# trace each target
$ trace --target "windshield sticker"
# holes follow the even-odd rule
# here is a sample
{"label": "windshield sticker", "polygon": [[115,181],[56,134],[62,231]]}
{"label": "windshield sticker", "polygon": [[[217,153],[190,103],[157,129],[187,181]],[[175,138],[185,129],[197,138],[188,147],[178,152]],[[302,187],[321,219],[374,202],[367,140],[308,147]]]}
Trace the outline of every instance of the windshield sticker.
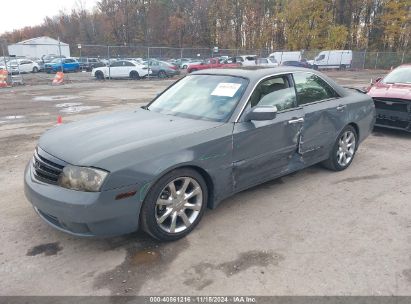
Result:
{"label": "windshield sticker", "polygon": [[237,83],[219,83],[216,88],[215,88],[211,94],[211,95],[216,96],[220,96],[233,97],[238,90],[241,86],[241,84]]}

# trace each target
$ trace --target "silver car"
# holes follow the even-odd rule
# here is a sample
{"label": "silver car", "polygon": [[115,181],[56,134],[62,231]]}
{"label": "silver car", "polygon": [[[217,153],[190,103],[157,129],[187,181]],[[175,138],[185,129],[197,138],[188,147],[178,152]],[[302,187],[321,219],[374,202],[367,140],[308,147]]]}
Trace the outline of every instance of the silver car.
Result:
{"label": "silver car", "polygon": [[40,139],[34,154],[25,171],[25,193],[35,210],[42,219],[55,228],[78,236],[110,236],[128,233],[141,228],[156,239],[168,241],[184,237],[198,224],[207,207],[213,209],[224,199],[240,191],[321,162],[329,169],[339,171],[349,167],[361,142],[371,133],[375,120],[375,107],[370,97],[356,91],[342,88],[320,72],[290,67],[256,69],[212,69],[193,73],[177,81],[145,107],[101,116],[56,127],[46,132]]}

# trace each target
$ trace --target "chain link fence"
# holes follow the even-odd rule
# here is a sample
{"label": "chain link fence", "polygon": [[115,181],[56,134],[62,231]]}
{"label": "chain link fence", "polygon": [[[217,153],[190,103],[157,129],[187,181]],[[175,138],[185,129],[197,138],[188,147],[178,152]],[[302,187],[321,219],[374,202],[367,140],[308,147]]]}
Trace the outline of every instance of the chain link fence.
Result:
{"label": "chain link fence", "polygon": [[[138,45],[93,45],[89,44],[73,45],[69,46],[65,44],[24,44],[21,49],[17,48],[19,44],[9,45],[6,40],[0,38],[0,69],[8,69],[13,62],[17,62],[16,58],[30,58],[39,63],[43,71],[46,60],[43,58],[50,57],[44,55],[52,55],[50,60],[64,56],[88,58],[96,58],[106,64],[119,59],[130,59],[145,60],[149,59],[168,60],[188,59],[203,60],[212,57],[234,57],[244,55],[253,55],[262,58],[269,57],[274,51],[269,49],[231,49],[204,47],[187,47],[183,48],[169,47],[150,47]],[[350,56],[350,64],[343,67],[353,70],[362,70],[366,69],[381,70],[388,70],[401,64],[406,63],[411,63],[411,50],[399,52],[387,52],[369,51],[365,50],[363,51],[352,51],[352,60]],[[303,50],[295,53],[299,54],[298,60],[303,59],[309,62],[317,58],[321,52],[327,50]],[[11,84],[19,82],[23,83],[23,79],[20,74],[22,66],[18,66],[18,73],[9,71],[9,81]],[[275,51],[277,54],[276,58],[281,58],[278,63],[287,58],[287,50]],[[43,77],[45,81],[50,81],[50,77],[46,75],[37,73],[35,77],[39,79]],[[342,67],[342,62],[340,61],[335,67]]]}

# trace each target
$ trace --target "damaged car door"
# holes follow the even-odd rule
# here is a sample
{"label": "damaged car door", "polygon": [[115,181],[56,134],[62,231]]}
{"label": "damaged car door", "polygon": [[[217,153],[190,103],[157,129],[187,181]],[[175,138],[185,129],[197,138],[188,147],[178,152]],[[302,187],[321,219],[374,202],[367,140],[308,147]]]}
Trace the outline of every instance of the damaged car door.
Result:
{"label": "damaged car door", "polygon": [[346,105],[332,87],[324,80],[317,75],[309,72],[296,72],[293,75],[297,96],[297,102],[304,112],[304,126],[301,135],[301,139],[299,147],[299,152],[307,166],[326,158],[329,153],[341,128],[345,125]]}
{"label": "damaged car door", "polygon": [[[268,180],[280,175],[287,171],[292,157],[297,153],[300,131],[304,122],[304,114],[302,109],[298,107],[296,100],[296,95],[291,74],[286,75],[274,76],[261,80],[252,93],[245,108],[238,122],[234,124],[233,137],[233,169],[234,191],[239,191],[246,188]],[[265,108],[270,107],[276,110],[275,117],[267,120],[261,119],[255,121],[250,113],[258,108]]]}

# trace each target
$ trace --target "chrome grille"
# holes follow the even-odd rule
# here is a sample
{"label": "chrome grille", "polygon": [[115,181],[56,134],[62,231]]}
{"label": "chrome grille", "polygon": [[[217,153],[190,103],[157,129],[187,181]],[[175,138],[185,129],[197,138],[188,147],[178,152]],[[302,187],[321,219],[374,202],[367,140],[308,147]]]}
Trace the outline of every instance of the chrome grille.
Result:
{"label": "chrome grille", "polygon": [[47,158],[46,153],[42,152],[37,148],[34,154],[33,159],[33,170],[34,175],[37,179],[46,183],[53,184],[57,184],[58,178],[64,167],[64,165],[58,164]]}

